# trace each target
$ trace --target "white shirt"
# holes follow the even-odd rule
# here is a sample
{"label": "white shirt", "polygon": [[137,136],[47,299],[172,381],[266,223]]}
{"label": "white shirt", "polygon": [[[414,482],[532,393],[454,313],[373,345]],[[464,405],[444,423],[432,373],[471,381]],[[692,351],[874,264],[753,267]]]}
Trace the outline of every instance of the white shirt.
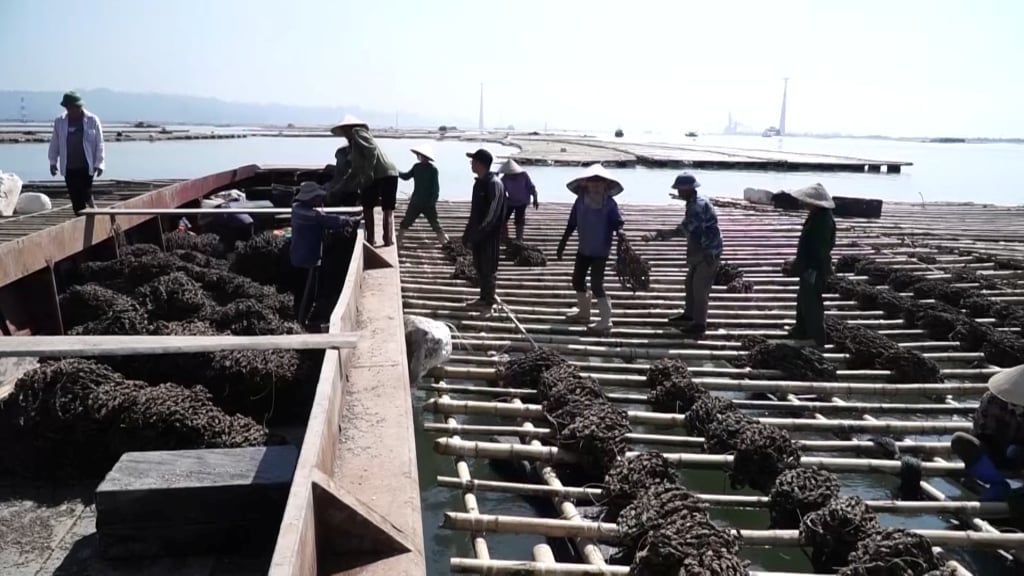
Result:
{"label": "white shirt", "polygon": [[[105,150],[101,123],[97,116],[83,109],[83,142],[85,155],[89,168],[89,173],[94,174],[97,169],[105,169]],[[48,153],[50,165],[58,165],[60,174],[65,176],[67,156],[68,118],[66,113],[55,119]]]}

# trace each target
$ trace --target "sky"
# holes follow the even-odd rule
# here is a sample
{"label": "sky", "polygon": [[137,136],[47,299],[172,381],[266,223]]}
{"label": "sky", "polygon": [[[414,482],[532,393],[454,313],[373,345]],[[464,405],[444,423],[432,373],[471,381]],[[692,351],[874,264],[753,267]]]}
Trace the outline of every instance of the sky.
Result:
{"label": "sky", "polygon": [[489,126],[640,131],[721,131],[731,111],[735,119],[757,130],[778,123],[784,77],[789,77],[787,126],[788,132],[941,136],[1024,137],[1024,78],[1020,63],[1024,53],[1024,3],[1017,0],[707,0],[371,0],[0,0],[0,90],[61,90],[70,87],[198,95],[238,101],[318,106],[352,106],[476,123],[482,82],[485,120]]}

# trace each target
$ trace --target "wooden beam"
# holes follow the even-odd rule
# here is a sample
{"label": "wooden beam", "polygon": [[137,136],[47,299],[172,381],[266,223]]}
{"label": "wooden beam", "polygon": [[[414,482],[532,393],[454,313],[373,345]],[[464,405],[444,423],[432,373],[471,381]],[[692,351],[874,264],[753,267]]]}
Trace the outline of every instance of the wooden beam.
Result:
{"label": "wooden beam", "polygon": [[[80,213],[84,216],[94,216],[107,215],[111,216],[128,215],[173,215],[177,216],[190,215],[256,214],[291,215],[291,208],[255,208],[87,208]],[[327,213],[350,214],[362,214],[362,208],[356,207],[325,207],[321,209]]]}
{"label": "wooden beam", "polygon": [[0,338],[0,357],[80,357],[214,352],[222,350],[265,350],[288,349],[294,350],[354,348],[358,337],[357,333],[315,334],[250,336],[38,336],[14,336]]}

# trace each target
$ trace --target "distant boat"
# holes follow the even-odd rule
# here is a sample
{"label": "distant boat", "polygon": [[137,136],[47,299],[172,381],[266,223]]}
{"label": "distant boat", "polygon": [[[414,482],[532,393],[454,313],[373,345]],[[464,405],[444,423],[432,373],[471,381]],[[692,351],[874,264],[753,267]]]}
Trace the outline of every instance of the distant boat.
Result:
{"label": "distant boat", "polygon": [[614,136],[617,138],[622,138],[624,135],[624,133],[622,129],[620,128],[615,131]]}
{"label": "distant boat", "polygon": [[765,129],[762,133],[762,137],[773,137],[781,135],[780,130],[776,127],[772,126]]}
{"label": "distant boat", "polygon": [[686,132],[685,135],[687,137],[694,138],[698,137],[698,133],[693,131],[688,131],[690,132]]}

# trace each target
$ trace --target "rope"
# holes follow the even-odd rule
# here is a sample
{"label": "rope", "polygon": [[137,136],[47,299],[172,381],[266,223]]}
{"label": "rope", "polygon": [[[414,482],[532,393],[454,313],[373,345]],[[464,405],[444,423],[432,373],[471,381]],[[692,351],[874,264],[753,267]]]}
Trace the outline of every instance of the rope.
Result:
{"label": "rope", "polygon": [[517,328],[529,341],[534,349],[539,349],[538,345],[526,330],[520,323],[515,316],[508,305],[503,302],[499,296],[495,295],[495,298],[501,308]]}

